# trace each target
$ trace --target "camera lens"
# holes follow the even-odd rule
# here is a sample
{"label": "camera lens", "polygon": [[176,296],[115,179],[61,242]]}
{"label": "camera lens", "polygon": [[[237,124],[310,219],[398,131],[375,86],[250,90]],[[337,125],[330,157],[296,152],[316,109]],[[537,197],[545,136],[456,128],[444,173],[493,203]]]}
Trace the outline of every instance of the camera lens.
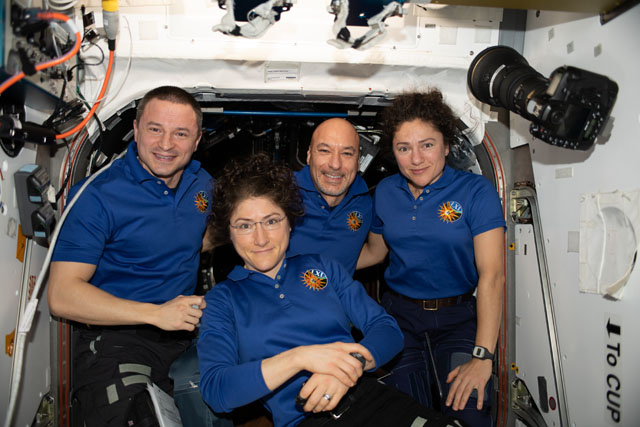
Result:
{"label": "camera lens", "polygon": [[515,50],[506,46],[493,46],[482,51],[472,61],[467,74],[467,81],[470,92],[480,101],[498,107],[505,108],[531,121],[529,131],[535,137],[553,145],[574,149],[586,150],[592,146],[612,108],[618,91],[617,84],[605,76],[568,66],[558,67],[548,79],[531,67],[525,59]]}
{"label": "camera lens", "polygon": [[525,58],[520,55],[516,50],[506,46],[493,46],[482,51],[473,60],[469,68],[467,79],[469,88],[474,96],[479,100],[494,106],[506,108],[519,114],[526,118],[533,119],[537,116],[527,111],[527,103],[532,97],[544,94],[549,84],[548,80],[529,65]]}

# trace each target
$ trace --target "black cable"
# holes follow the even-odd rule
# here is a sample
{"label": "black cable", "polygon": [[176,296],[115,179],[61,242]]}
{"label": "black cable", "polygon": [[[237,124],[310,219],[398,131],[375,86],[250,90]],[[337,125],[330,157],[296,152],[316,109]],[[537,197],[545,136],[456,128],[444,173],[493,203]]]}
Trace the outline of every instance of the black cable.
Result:
{"label": "black cable", "polygon": [[65,187],[66,187],[70,177],[72,165],[70,148],[68,143],[65,138],[64,142],[66,146],[68,154],[67,154],[69,158],[68,166],[66,174],[64,181],[60,187],[58,193],[56,193],[55,199],[56,203],[60,198],[64,191]]}
{"label": "black cable", "polygon": [[62,89],[53,112],[42,124],[43,126],[47,127],[51,127],[54,118],[58,116],[62,107],[62,106],[67,103],[63,101],[64,97],[64,92],[65,94],[67,83],[67,79],[65,75],[63,78],[63,84]]}
{"label": "black cable", "polygon": [[[98,44],[91,40],[88,43],[92,46],[94,46],[98,48],[101,54],[101,59],[99,62],[95,63],[87,63],[86,61],[82,60],[82,65],[85,66],[95,66],[103,64],[106,58],[106,56],[104,50]],[[77,65],[72,66],[69,71],[78,66],[80,64],[75,64]]]}
{"label": "black cable", "polygon": [[[98,136],[98,140],[91,152],[90,151],[89,157],[94,156],[96,152],[101,151],[101,149],[104,145],[104,134],[103,129],[104,127],[97,114],[94,114],[93,117],[96,121],[98,125],[99,134]],[[91,174],[96,170],[97,162],[89,169],[89,174]]]}
{"label": "black cable", "polygon": [[[43,124],[43,125],[55,128],[65,123],[73,118],[74,116],[82,114],[85,110],[77,108],[79,106],[63,100],[68,81],[72,78],[74,68],[82,69],[86,66],[98,66],[103,64],[106,58],[104,51],[99,45],[91,41],[88,43],[96,47],[100,50],[101,57],[98,62],[88,63],[84,61],[79,57],[79,63],[69,68],[63,76],[63,85],[61,93],[53,113],[51,115]],[[83,96],[80,94],[81,99],[87,108],[90,108]]]}

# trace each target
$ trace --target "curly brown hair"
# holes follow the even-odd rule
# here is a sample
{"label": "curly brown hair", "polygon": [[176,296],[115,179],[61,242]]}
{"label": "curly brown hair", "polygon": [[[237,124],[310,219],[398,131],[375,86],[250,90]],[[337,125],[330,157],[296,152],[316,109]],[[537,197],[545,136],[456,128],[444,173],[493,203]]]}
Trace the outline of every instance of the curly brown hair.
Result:
{"label": "curly brown hair", "polygon": [[390,148],[395,133],[401,124],[418,119],[431,124],[439,131],[443,134],[445,144],[450,145],[455,143],[454,135],[455,137],[457,118],[451,108],[445,103],[442,93],[436,89],[432,89],[427,92],[410,92],[401,94],[394,99],[391,105],[384,110],[382,114],[383,130],[388,144]]}
{"label": "curly brown hair", "polygon": [[244,159],[235,159],[226,165],[221,175],[214,184],[212,210],[208,220],[208,226],[211,242],[216,245],[230,242],[230,219],[237,205],[245,199],[253,197],[267,197],[284,211],[291,227],[295,225],[296,219],[304,215],[302,200],[292,170],[286,165],[274,162],[264,153],[259,153]]}

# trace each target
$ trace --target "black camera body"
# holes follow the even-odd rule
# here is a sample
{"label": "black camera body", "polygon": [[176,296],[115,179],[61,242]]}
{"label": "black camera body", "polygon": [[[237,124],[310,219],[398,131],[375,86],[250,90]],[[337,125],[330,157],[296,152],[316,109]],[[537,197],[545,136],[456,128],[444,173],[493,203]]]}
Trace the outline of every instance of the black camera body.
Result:
{"label": "black camera body", "polygon": [[616,98],[618,90],[617,84],[606,77],[573,67],[567,66],[556,69],[550,76],[550,83],[544,94],[532,97],[531,101],[535,103],[533,115],[538,119],[531,123],[530,130],[532,135],[550,144],[575,149],[586,150],[592,146],[603,125]]}
{"label": "black camera body", "polygon": [[481,101],[494,106],[506,108],[531,121],[530,131],[533,136],[550,144],[570,149],[587,150],[593,145],[611,111],[618,92],[618,87],[616,83],[604,76],[574,67],[564,66],[555,70],[548,79],[529,66],[526,60],[514,49],[504,46],[495,46],[484,50],[473,60],[468,73],[468,85],[473,95]]}

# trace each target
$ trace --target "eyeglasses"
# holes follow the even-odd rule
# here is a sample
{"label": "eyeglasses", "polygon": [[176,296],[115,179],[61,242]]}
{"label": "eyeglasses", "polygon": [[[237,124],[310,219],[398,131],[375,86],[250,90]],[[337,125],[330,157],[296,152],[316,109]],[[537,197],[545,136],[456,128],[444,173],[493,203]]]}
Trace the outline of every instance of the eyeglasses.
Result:
{"label": "eyeglasses", "polygon": [[270,218],[263,221],[251,222],[241,222],[234,225],[229,225],[239,234],[250,234],[254,232],[257,226],[257,224],[261,224],[264,230],[268,231],[272,231],[278,229],[285,218],[286,220],[286,216],[278,218]]}

